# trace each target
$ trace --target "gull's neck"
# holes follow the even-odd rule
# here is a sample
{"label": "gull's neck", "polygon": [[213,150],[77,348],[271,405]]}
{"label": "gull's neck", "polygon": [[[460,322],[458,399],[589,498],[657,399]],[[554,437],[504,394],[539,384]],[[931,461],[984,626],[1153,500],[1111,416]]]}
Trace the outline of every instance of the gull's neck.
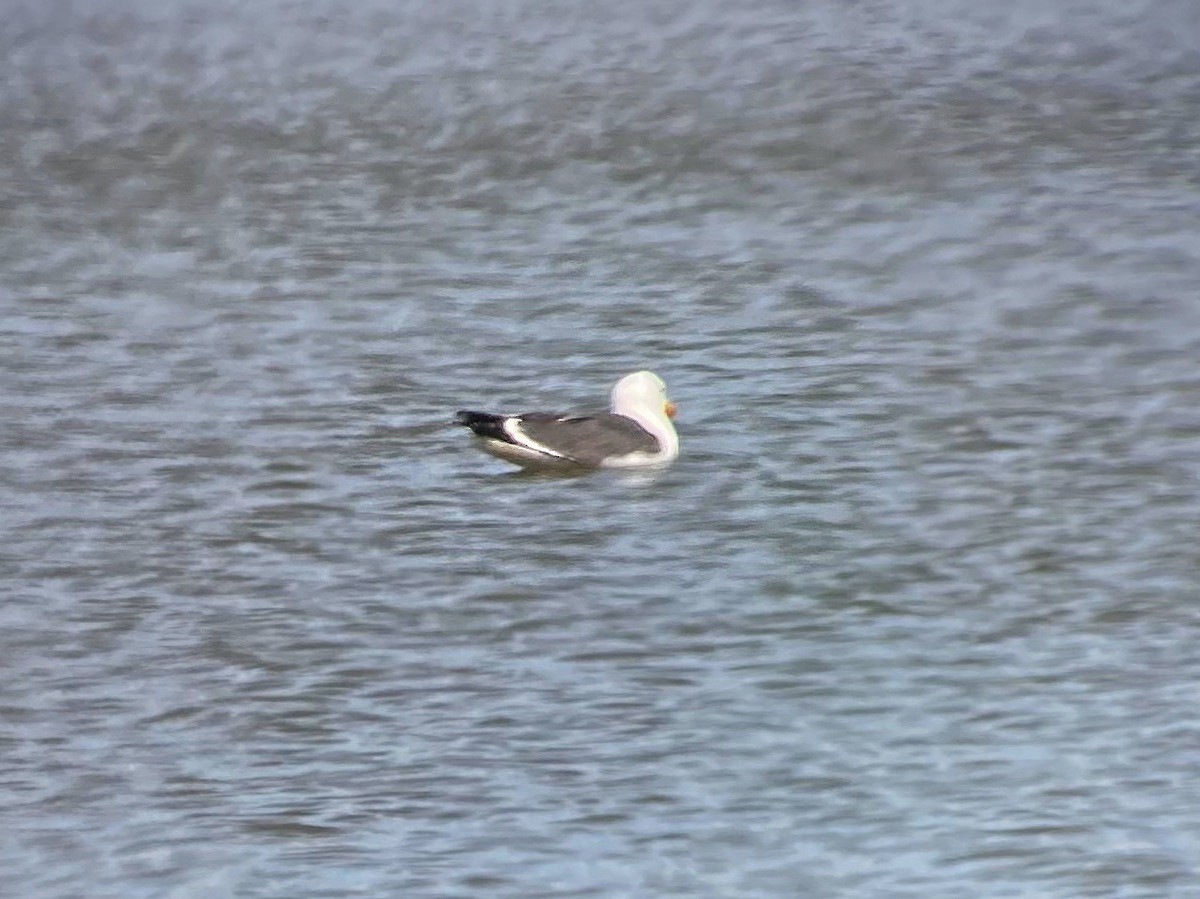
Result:
{"label": "gull's neck", "polygon": [[662,462],[673,461],[679,454],[679,439],[673,424],[663,411],[640,404],[631,404],[627,406],[614,406],[612,412],[634,420],[647,431],[655,437],[660,447],[658,455]]}

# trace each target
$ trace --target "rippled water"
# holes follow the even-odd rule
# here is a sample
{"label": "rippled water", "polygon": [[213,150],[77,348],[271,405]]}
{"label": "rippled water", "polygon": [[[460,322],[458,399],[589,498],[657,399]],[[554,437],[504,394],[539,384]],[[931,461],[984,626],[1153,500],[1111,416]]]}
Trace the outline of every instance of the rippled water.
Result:
{"label": "rippled water", "polygon": [[[1193,3],[857,3],[214,3],[39,4],[12,2],[0,28],[0,830],[0,894],[23,897],[367,897],[1200,896],[1200,405],[1200,23]],[[681,407],[682,459],[659,478],[515,476],[446,423],[457,407],[595,406],[622,372],[656,369]]]}

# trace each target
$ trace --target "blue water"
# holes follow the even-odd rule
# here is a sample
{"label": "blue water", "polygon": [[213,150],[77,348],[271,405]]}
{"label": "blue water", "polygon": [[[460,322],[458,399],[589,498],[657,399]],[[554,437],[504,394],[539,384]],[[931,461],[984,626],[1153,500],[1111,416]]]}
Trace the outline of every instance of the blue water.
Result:
{"label": "blue water", "polygon": [[[1200,897],[1199,528],[1200,70],[1193,5],[911,3],[399,4],[113,2],[47,6],[16,0],[0,28],[0,896],[49,897],[1124,897]],[[525,477],[471,447],[454,409],[596,408],[622,373],[655,369],[680,407],[681,460],[659,476]]]}

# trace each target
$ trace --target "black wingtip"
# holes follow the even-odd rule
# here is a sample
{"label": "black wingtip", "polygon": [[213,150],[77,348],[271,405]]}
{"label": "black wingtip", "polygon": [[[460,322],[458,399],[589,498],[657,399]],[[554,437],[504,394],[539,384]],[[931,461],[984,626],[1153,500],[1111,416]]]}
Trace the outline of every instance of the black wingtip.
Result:
{"label": "black wingtip", "polygon": [[459,410],[455,416],[455,423],[470,428],[476,435],[511,442],[511,438],[504,430],[504,416],[467,410]]}

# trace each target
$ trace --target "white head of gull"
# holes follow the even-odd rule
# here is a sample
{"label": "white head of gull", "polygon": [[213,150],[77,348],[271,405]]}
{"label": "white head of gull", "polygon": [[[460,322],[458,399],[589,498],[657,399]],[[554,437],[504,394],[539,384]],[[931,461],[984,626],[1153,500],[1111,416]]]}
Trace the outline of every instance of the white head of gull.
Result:
{"label": "white head of gull", "polygon": [[499,414],[463,410],[457,413],[455,422],[470,429],[481,441],[484,450],[505,460],[524,467],[577,468],[642,468],[663,466],[675,460],[679,453],[679,438],[671,420],[675,413],[675,405],[667,398],[666,387],[661,378],[648,371],[638,371],[622,377],[611,390],[611,412],[588,414],[569,414],[538,412]]}

